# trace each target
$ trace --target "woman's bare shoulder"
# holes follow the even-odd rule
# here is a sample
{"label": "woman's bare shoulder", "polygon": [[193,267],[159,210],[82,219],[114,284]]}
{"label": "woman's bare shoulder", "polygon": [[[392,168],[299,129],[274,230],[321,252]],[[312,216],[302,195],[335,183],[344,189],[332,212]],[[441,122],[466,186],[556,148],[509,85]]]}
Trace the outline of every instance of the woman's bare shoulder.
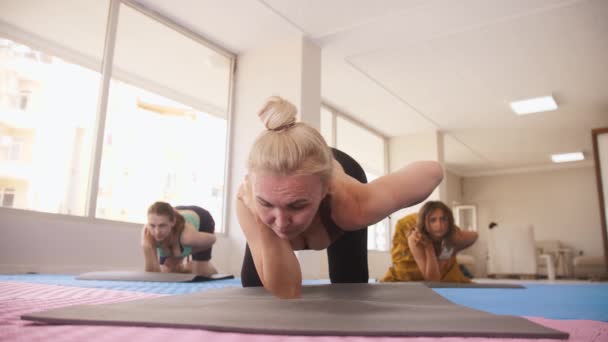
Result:
{"label": "woman's bare shoulder", "polygon": [[345,172],[341,165],[334,159],[333,164],[333,172],[332,177],[329,184],[329,192],[333,197],[340,196],[348,196],[349,191],[351,191],[354,185],[360,183],[347,174]]}
{"label": "woman's bare shoulder", "polygon": [[360,214],[359,210],[360,208],[358,200],[362,184],[345,173],[341,166],[335,162],[334,165],[334,172],[329,187],[331,214],[333,221],[340,227],[345,230],[359,229],[360,227],[358,218]]}

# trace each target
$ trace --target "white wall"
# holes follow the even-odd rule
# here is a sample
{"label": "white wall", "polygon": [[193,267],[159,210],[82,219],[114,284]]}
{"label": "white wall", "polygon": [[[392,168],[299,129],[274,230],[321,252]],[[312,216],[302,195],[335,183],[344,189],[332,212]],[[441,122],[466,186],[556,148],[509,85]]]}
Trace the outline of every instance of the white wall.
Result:
{"label": "white wall", "polygon": [[478,209],[478,224],[480,236],[478,242],[470,249],[476,258],[477,268],[485,276],[488,231],[487,227],[490,222],[494,221],[500,225],[518,225],[533,224],[535,229],[535,239],[540,240],[558,239],[566,245],[591,256],[603,256],[603,250],[600,220],[600,213],[593,167],[582,167],[540,172],[509,174],[468,178],[464,178],[464,192],[463,201],[468,204],[476,204]]}
{"label": "white wall", "polygon": [[463,203],[463,197],[462,199],[463,191],[463,178],[451,172],[447,171],[445,174],[447,191],[446,192],[445,204],[451,207],[457,204],[469,204],[467,203]]}

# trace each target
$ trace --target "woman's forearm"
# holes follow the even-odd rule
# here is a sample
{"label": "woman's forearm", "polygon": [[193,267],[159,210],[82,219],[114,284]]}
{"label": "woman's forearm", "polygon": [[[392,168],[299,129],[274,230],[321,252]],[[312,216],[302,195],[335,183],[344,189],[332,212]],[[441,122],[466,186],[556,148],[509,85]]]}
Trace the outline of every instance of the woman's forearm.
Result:
{"label": "woman's forearm", "polygon": [[[280,239],[275,235],[276,238],[263,239],[262,256],[263,284],[266,289],[278,297],[286,299],[293,298],[298,298],[301,296],[302,276],[300,266],[296,256],[290,244],[286,241]],[[274,234],[269,228],[267,233]]]}
{"label": "woman's forearm", "polygon": [[145,270],[147,272],[160,272],[160,266],[148,265],[146,265]]}
{"label": "woman's forearm", "polygon": [[439,268],[439,264],[433,248],[432,249],[432,245],[430,248],[425,248],[426,263],[424,272],[424,276],[425,280],[434,281],[440,281],[441,275]]}
{"label": "woman's forearm", "polygon": [[478,236],[477,232],[469,231],[465,231],[461,229],[456,227],[450,239],[450,242],[454,248],[458,251],[468,248],[470,246],[477,240]]}
{"label": "woman's forearm", "polygon": [[160,272],[160,264],[157,262],[150,262],[146,261],[145,266],[145,271],[148,272]]}
{"label": "woman's forearm", "polygon": [[148,272],[159,272],[161,271],[159,262],[157,256],[156,252],[153,247],[150,246],[146,244],[145,243],[142,247],[144,255],[145,263],[145,271]]}
{"label": "woman's forearm", "polygon": [[269,228],[255,218],[242,201],[237,200],[237,213],[240,224],[250,248],[255,266],[261,281],[264,286],[268,291],[281,298],[296,298],[300,296],[302,279],[299,263],[289,242],[281,239]]}

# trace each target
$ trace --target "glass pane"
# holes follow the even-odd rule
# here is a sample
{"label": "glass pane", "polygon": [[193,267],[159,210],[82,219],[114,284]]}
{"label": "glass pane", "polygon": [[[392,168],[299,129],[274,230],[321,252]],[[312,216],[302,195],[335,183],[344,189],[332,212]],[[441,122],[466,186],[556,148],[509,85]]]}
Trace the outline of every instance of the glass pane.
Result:
{"label": "glass pane", "polygon": [[103,52],[109,1],[101,0],[59,0],[49,1],[27,0],[6,0],[0,2],[0,188],[7,187],[13,190],[9,195],[5,193],[2,203],[16,208],[64,214],[85,215],[87,190],[92,152],[92,139],[99,92],[101,59]]}
{"label": "glass pane", "polygon": [[473,231],[477,231],[477,221],[476,206],[472,205],[461,205],[459,206],[454,206],[453,209],[455,224],[462,229],[467,230]]}
{"label": "glass pane", "polygon": [[[113,77],[148,90],[212,115],[227,118],[231,65],[231,59],[176,31],[126,5],[121,5],[119,18],[114,61]],[[142,39],[142,32],[153,39]]]}
{"label": "glass pane", "polygon": [[[101,218],[135,222],[144,222],[147,207],[155,201],[162,200],[175,205],[197,205],[209,210],[216,223],[216,231],[221,231],[222,227],[227,128],[227,107],[229,71],[213,86],[212,82],[218,75],[206,74],[205,59],[199,58],[191,59],[193,54],[200,56],[215,53],[198,42],[190,41],[186,44],[184,40],[188,38],[156,21],[126,6],[121,6],[118,29],[114,71],[110,88],[98,197],[97,216]],[[141,40],[141,32],[160,34],[152,40]],[[184,71],[185,63],[191,68],[189,74]],[[133,54],[139,57],[139,61],[133,60]]]}
{"label": "glass pane", "polygon": [[109,0],[54,0],[50,1],[30,0],[1,0],[0,5],[0,36],[16,41],[48,54],[60,57],[66,61],[84,66],[99,71],[103,52],[109,4]]}
{"label": "glass pane", "polygon": [[338,116],[336,122],[336,142],[337,148],[348,154],[356,160],[368,171],[377,174],[384,174],[385,163],[384,140],[366,129],[343,118]]}
{"label": "glass pane", "polygon": [[92,141],[100,79],[98,72],[67,61],[58,57],[2,37],[0,41],[0,187],[10,187],[14,189],[11,207],[55,213],[85,215],[87,188],[92,151]]}

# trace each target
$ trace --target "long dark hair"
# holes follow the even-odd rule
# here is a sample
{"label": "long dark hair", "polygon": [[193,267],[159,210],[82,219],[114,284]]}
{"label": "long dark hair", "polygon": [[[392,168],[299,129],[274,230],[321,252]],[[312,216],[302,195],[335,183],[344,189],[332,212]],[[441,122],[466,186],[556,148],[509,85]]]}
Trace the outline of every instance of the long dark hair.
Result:
{"label": "long dark hair", "polygon": [[145,239],[155,247],[158,243],[167,256],[178,256],[173,254],[174,246],[179,245],[179,239],[185,227],[185,220],[183,216],[172,207],[169,203],[165,202],[157,201],[148,208],[147,214],[154,214],[167,217],[176,223],[171,227],[171,231],[168,237],[160,243],[156,242],[148,230],[146,228]]}
{"label": "long dark hair", "polygon": [[418,220],[417,224],[419,232],[426,236],[426,237],[430,239],[430,235],[427,228],[426,223],[429,216],[437,209],[441,209],[443,213],[447,216],[448,222],[448,231],[445,236],[449,236],[454,230],[454,219],[452,211],[447,205],[440,201],[427,201],[422,207],[419,211],[418,216]]}

